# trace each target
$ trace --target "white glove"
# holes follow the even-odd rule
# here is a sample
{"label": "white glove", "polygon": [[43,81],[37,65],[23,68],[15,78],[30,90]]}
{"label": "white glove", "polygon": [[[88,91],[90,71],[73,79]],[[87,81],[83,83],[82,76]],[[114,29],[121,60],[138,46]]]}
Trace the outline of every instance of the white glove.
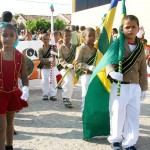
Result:
{"label": "white glove", "polygon": [[139,32],[137,33],[137,37],[139,38],[143,38],[141,37],[145,34],[144,27],[142,26],[140,27],[139,28]]}
{"label": "white glove", "polygon": [[146,97],[146,91],[142,91],[141,94],[141,102],[142,100],[143,102]]}
{"label": "white glove", "polygon": [[48,60],[50,61],[48,62],[52,62],[53,60],[53,58],[51,56]]}
{"label": "white glove", "polygon": [[73,64],[67,64],[67,67],[71,69],[73,68]]}
{"label": "white glove", "polygon": [[118,81],[123,81],[123,74],[119,72],[117,72],[113,71],[108,74],[110,75],[112,79],[114,79]]}
{"label": "white glove", "polygon": [[29,88],[27,86],[23,86],[22,91],[23,92],[21,98],[21,99],[26,101],[28,99],[29,95]]}
{"label": "white glove", "polygon": [[50,54],[57,56],[57,53],[53,51],[50,51]]}
{"label": "white glove", "polygon": [[88,69],[93,72],[95,70],[95,66],[91,65],[91,67],[90,65]]}

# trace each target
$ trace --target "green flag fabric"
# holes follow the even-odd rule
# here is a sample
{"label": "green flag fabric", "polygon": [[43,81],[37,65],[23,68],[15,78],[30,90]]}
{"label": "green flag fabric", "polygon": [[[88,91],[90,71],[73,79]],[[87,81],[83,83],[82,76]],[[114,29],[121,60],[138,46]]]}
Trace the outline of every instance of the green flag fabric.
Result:
{"label": "green flag fabric", "polygon": [[50,7],[52,13],[53,11],[54,13],[54,7],[52,3]]}

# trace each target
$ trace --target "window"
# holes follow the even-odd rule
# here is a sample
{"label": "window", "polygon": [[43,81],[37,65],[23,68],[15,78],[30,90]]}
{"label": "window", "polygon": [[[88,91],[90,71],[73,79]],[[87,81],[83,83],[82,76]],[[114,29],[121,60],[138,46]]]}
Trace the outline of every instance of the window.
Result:
{"label": "window", "polygon": [[87,1],[89,0],[76,0],[76,12],[79,11],[84,10],[88,8],[88,6],[87,3],[88,5]]}
{"label": "window", "polygon": [[[74,11],[78,12],[76,11],[81,11],[87,9],[100,6],[105,5],[111,3],[111,0],[76,0],[76,10]],[[119,1],[121,0],[117,0]]]}
{"label": "window", "polygon": [[91,8],[99,6],[100,1],[99,3],[100,0],[88,0],[88,8]]}

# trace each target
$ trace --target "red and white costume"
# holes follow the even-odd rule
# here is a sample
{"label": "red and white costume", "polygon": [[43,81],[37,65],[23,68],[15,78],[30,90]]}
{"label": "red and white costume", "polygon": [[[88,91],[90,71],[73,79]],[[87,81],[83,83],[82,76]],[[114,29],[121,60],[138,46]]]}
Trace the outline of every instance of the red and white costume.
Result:
{"label": "red and white costume", "polygon": [[27,107],[28,105],[28,103],[20,98],[22,94],[21,90],[18,87],[18,77],[21,69],[22,63],[22,55],[18,50],[14,50],[14,60],[3,60],[2,56],[2,52],[0,49],[0,115],[4,115],[9,111],[16,111],[20,110],[24,107]]}

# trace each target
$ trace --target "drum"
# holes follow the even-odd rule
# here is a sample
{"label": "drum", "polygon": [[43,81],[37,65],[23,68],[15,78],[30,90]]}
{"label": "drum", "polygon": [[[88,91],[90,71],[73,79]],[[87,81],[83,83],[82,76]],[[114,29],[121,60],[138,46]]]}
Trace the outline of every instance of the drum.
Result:
{"label": "drum", "polygon": [[41,79],[41,70],[37,68],[38,64],[40,63],[39,59],[36,59],[32,61],[34,65],[33,71],[32,72],[30,76],[29,75],[29,80],[37,79]]}

